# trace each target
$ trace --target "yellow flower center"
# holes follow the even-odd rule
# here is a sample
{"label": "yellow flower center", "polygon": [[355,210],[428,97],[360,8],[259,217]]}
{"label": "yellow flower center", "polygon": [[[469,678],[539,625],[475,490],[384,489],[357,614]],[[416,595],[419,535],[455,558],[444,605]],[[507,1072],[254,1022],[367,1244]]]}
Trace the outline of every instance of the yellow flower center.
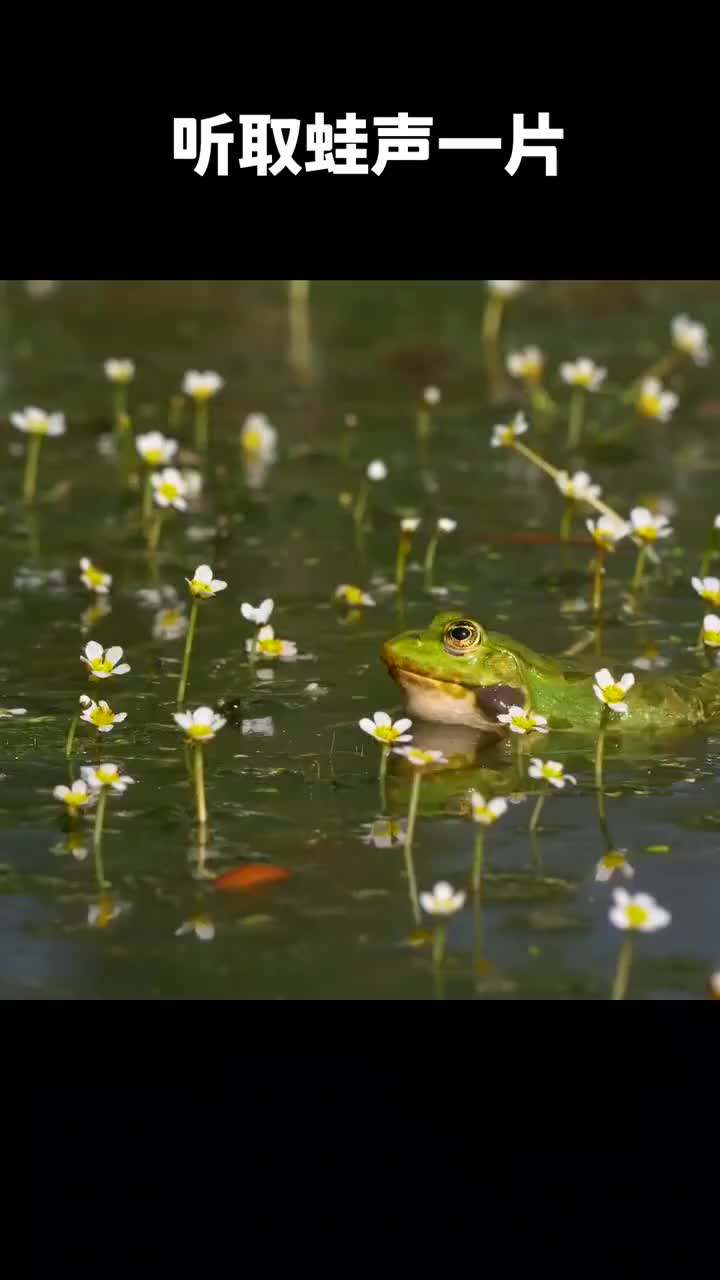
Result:
{"label": "yellow flower center", "polygon": [[551,778],[558,779],[562,778],[563,771],[562,768],[552,767],[548,765],[543,765],[543,774],[549,779]]}
{"label": "yellow flower center", "polygon": [[70,791],[65,798],[65,803],[71,807],[77,807],[85,804],[88,800],[88,795],[86,791],[79,792],[75,791]]}
{"label": "yellow flower center", "polygon": [[99,904],[100,909],[95,921],[95,926],[101,928],[105,927],[113,920],[114,914],[112,902],[105,900]]}
{"label": "yellow flower center", "polygon": [[539,383],[542,379],[544,367],[542,362],[537,360],[525,360],[521,368],[521,377],[528,382],[533,383]]}
{"label": "yellow flower center", "polygon": [[159,620],[159,625],[161,629],[168,629],[174,626],[179,620],[180,614],[178,609],[169,609],[160,614]]}
{"label": "yellow flower center", "polygon": [[188,735],[194,739],[201,739],[212,735],[213,731],[210,725],[199,723],[193,723],[188,730]]}
{"label": "yellow flower center", "polygon": [[192,397],[195,401],[204,401],[210,398],[213,393],[212,389],[208,386],[197,386],[190,393]]}
{"label": "yellow flower center", "polygon": [[171,482],[165,481],[159,487],[159,493],[169,501],[173,501],[178,495],[178,489],[176,485]]}
{"label": "yellow flower center", "polygon": [[506,426],[503,430],[500,437],[500,443],[503,445],[511,445],[514,439],[515,431],[512,426]]}
{"label": "yellow flower center", "polygon": [[108,770],[107,768],[101,766],[97,771],[97,776],[103,784],[107,785],[118,780],[119,776],[117,769]]}
{"label": "yellow flower center", "polygon": [[614,870],[623,867],[625,864],[625,857],[619,853],[607,853],[601,860],[601,865],[608,870]]}
{"label": "yellow flower center", "polygon": [[374,735],[375,737],[380,740],[389,742],[394,741],[400,736],[397,730],[391,725],[375,726]]}
{"label": "yellow flower center", "polygon": [[163,449],[159,448],[151,449],[146,449],[143,455],[145,462],[150,465],[157,465],[163,462],[165,457],[165,453]]}
{"label": "yellow flower center", "polygon": [[259,432],[255,430],[251,430],[244,433],[242,437],[242,444],[243,448],[251,452],[259,451],[262,446],[262,438]]}
{"label": "yellow flower center", "polygon": [[535,727],[534,720],[527,716],[514,716],[512,722],[517,727],[529,730]]}
{"label": "yellow flower center", "polygon": [[705,588],[702,593],[702,598],[713,604],[715,607],[720,606],[720,592]]}
{"label": "yellow flower center", "polygon": [[115,719],[115,715],[109,708],[105,709],[98,706],[91,711],[90,719],[94,725],[98,726],[112,725]]}
{"label": "yellow flower center", "polygon": [[190,590],[195,595],[207,598],[213,594],[211,585],[206,582],[199,580],[196,578],[190,582]]}
{"label": "yellow flower center", "polygon": [[615,539],[612,533],[606,530],[600,530],[596,528],[593,533],[594,540],[599,547],[607,552],[611,552],[615,550]]}
{"label": "yellow flower center", "polygon": [[354,586],[349,586],[345,588],[344,595],[345,600],[350,604],[355,605],[360,605],[362,602],[363,591],[359,588]]}
{"label": "yellow flower center", "polygon": [[85,577],[92,587],[104,585],[107,575],[102,571],[91,565],[84,571]]}
{"label": "yellow flower center", "polygon": [[591,372],[576,372],[573,376],[573,384],[579,387],[587,387],[591,384],[593,373]]}
{"label": "yellow flower center", "polygon": [[645,541],[653,541],[657,539],[657,528],[653,525],[648,526],[640,526],[635,529],[636,535]]}
{"label": "yellow flower center", "polygon": [[644,392],[641,396],[638,405],[639,411],[646,416],[654,418],[659,416],[661,409],[661,402],[659,396],[652,393]]}
{"label": "yellow flower center", "polygon": [[649,916],[648,910],[635,904],[630,904],[625,907],[625,916],[629,926],[632,928],[638,928],[648,920]]}
{"label": "yellow flower center", "polygon": [[49,421],[46,419],[37,419],[30,422],[28,426],[29,433],[43,435],[48,434],[49,430]]}
{"label": "yellow flower center", "polygon": [[283,647],[283,642],[276,638],[266,638],[258,641],[258,649],[262,652],[271,655],[277,655],[282,653]]}
{"label": "yellow flower center", "polygon": [[90,666],[93,671],[104,672],[112,672],[113,668],[113,665],[106,657],[91,659]]}
{"label": "yellow flower center", "polygon": [[616,703],[625,699],[625,692],[620,685],[612,684],[602,690],[604,699],[608,703]]}
{"label": "yellow flower center", "polygon": [[711,646],[720,646],[720,631],[716,630],[704,629],[704,642]]}

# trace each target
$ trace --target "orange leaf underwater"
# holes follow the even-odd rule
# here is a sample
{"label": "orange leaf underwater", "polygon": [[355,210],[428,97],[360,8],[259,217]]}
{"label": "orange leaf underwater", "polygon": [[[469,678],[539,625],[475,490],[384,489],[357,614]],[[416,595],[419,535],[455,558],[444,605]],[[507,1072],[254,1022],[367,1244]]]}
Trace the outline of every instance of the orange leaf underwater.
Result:
{"label": "orange leaf underwater", "polygon": [[214,882],[214,888],[226,891],[239,891],[251,889],[266,883],[282,881],[290,878],[292,873],[285,868],[269,863],[247,863],[221,874]]}

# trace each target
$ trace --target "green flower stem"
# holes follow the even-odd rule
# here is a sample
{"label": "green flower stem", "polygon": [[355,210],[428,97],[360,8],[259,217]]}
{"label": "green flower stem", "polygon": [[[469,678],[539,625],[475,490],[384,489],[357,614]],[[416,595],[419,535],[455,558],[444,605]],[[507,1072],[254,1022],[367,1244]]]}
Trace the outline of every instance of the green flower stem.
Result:
{"label": "green flower stem", "polygon": [[381,749],[381,754],[379,772],[379,784],[381,813],[385,815],[386,809],[386,774],[388,761],[391,749],[390,745],[384,744]]}
{"label": "green flower stem", "polygon": [[515,762],[518,774],[518,782],[522,781],[524,775],[523,762],[523,740],[525,735],[521,733],[510,731],[511,735],[515,740],[514,745],[514,752]]}
{"label": "green flower stem", "polygon": [[147,534],[147,545],[149,554],[153,555],[157,552],[163,523],[163,510],[158,510],[155,515],[154,519],[150,525]]}
{"label": "green flower stem", "polygon": [[42,444],[43,436],[39,433],[33,433],[29,437],[23,483],[23,499],[28,505],[34,501],[36,490],[40,449]]}
{"label": "green flower stem", "polygon": [[199,826],[203,829],[207,822],[207,814],[204,783],[204,772],[203,749],[200,743],[195,742],[193,746],[194,756],[194,767],[193,771],[194,777],[197,819]]}
{"label": "green flower stem", "polygon": [[542,385],[535,383],[529,383],[528,390],[531,407],[534,413],[539,414],[552,413],[556,407],[555,402],[547,391]]}
{"label": "green flower stem", "polygon": [[595,779],[598,814],[602,828],[606,830],[605,801],[603,783],[603,775],[605,738],[608,720],[608,710],[607,705],[603,705],[601,715],[600,725],[596,747],[595,758]]}
{"label": "green flower stem", "polygon": [[560,538],[563,543],[569,541],[575,510],[575,505],[572,499],[566,499],[560,526]]}
{"label": "green flower stem", "polygon": [[195,448],[199,451],[203,452],[207,449],[208,439],[209,413],[209,400],[196,400],[194,430],[194,438]]}
{"label": "green flower stem", "polygon": [[405,530],[401,530],[396,559],[396,573],[395,578],[398,591],[402,591],[404,584],[406,565],[412,541],[412,533]]}
{"label": "green flower stem", "polygon": [[581,441],[586,401],[586,392],[580,388],[576,388],[573,392],[570,400],[567,443],[567,449],[577,449]]}
{"label": "green flower stem", "polygon": [[430,410],[426,405],[422,405],[417,409],[416,420],[416,433],[418,442],[423,453],[425,452],[432,428],[432,419]]}
{"label": "green flower stem", "polygon": [[473,866],[471,883],[473,893],[478,896],[481,890],[483,869],[484,853],[484,832],[482,826],[478,824],[475,837]]}
{"label": "green flower stem", "polygon": [[[556,481],[561,471],[549,463],[540,455],[522,443],[518,439],[514,439],[509,447],[543,470]],[[590,506],[604,514],[608,515],[620,523],[624,523],[621,516],[612,508],[600,499],[588,495],[583,500]]]}
{"label": "green flower stem", "polygon": [[441,969],[444,963],[446,946],[446,939],[447,925],[443,922],[436,925],[433,935],[433,964],[436,969]]}
{"label": "green flower stem", "polygon": [[531,817],[529,825],[529,830],[532,834],[536,831],[540,816],[546,797],[546,793],[542,792],[538,798]]}
{"label": "green flower stem", "polygon": [[634,572],[631,584],[631,590],[637,590],[641,583],[645,561],[647,554],[647,545],[643,544],[639,549]]}
{"label": "green flower stem", "polygon": [[102,841],[103,830],[107,793],[107,788],[102,785],[98,798],[95,820],[93,838],[94,847],[96,854],[100,854]]}
{"label": "green flower stem", "polygon": [[416,924],[420,925],[421,917],[412,850],[417,812],[421,781],[421,767],[415,766],[407,818],[406,837],[404,844],[404,854],[413,914]]}
{"label": "green flower stem", "polygon": [[115,431],[119,434],[124,432],[125,428],[125,419],[127,419],[127,383],[114,383],[113,390],[113,419]]}
{"label": "green flower stem", "polygon": [[152,470],[147,468],[144,481],[142,508],[142,522],[145,529],[149,527],[152,521],[153,511],[153,499]]}
{"label": "green flower stem", "polygon": [[439,538],[438,534],[434,533],[429,540],[424,561],[424,585],[426,590],[431,590],[433,583],[433,576],[434,564]]}
{"label": "green flower stem", "polygon": [[634,934],[629,930],[623,941],[620,951],[613,983],[611,1000],[621,1000],[625,998],[629,979],[633,954]]}
{"label": "green flower stem", "polygon": [[593,612],[597,614],[601,611],[603,598],[605,549],[596,543],[595,552],[595,562],[592,605]]}
{"label": "green flower stem", "polygon": [[181,673],[178,686],[177,697],[178,706],[182,705],[184,701],[188,677],[190,660],[199,605],[198,599],[194,596],[190,616],[183,658]]}
{"label": "green flower stem", "polygon": [[699,575],[703,578],[707,576],[713,558],[718,548],[718,544],[720,541],[720,536],[718,530],[713,526],[708,544],[705,550]]}
{"label": "green flower stem", "polygon": [[482,323],[482,341],[487,346],[494,346],[498,340],[504,312],[505,299],[498,294],[490,294],[487,300]]}
{"label": "green flower stem", "polygon": [[74,741],[80,716],[76,713],[71,720],[68,730],[65,745],[65,756],[69,757],[73,750]]}

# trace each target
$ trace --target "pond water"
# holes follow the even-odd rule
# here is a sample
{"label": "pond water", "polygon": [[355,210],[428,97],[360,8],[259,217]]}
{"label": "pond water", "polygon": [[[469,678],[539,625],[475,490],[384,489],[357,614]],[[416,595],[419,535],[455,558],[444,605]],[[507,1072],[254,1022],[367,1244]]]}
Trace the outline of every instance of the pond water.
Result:
{"label": "pond water", "polygon": [[[628,539],[608,561],[605,622],[600,639],[588,635],[593,553],[580,511],[569,546],[558,541],[563,502],[552,480],[509,449],[490,449],[491,428],[525,405],[519,384],[488,388],[480,343],[486,292],[482,282],[312,282],[308,312],[289,317],[286,282],[122,282],[8,282],[0,287],[0,375],[4,463],[0,485],[0,703],[27,713],[0,720],[0,995],[9,999],[230,998],[608,999],[622,936],[607,919],[614,887],[650,893],[673,914],[670,926],[637,939],[629,988],[631,999],[703,999],[720,959],[720,727],[663,740],[611,732],[605,766],[607,825],[635,876],[599,881],[595,869],[609,846],[598,818],[592,740],[555,732],[518,755],[506,742],[463,741],[441,726],[413,726],[417,742],[467,756],[423,779],[413,855],[421,891],[444,879],[468,891],[476,828],[461,809],[469,785],[517,799],[486,836],[483,890],[450,920],[441,982],[433,966],[429,916],[416,927],[402,844],[374,844],[369,827],[380,816],[379,747],[357,724],[378,709],[402,715],[403,697],[378,658],[384,640],[407,627],[424,628],[437,610],[454,608],[547,654],[583,647],[587,663],[649,677],[632,663],[654,645],[670,671],[700,672],[710,659],[693,650],[704,608],[690,586],[720,507],[720,370],[684,364],[669,380],[681,398],[670,423],[639,422],[617,392],[668,350],[671,316],[686,311],[720,338],[720,282],[538,283],[507,306],[501,338],[505,350],[537,342],[545,352],[558,418],[531,417],[527,442],[557,466],[590,469],[607,502],[624,513],[642,500],[669,512],[674,530],[638,593],[627,596],[637,550]],[[157,428],[181,439],[183,465],[205,469],[205,486],[188,511],[166,517],[155,556],[148,555],[140,517],[139,463],[128,469],[112,435],[111,391],[102,364],[110,356],[132,356],[138,369],[129,393],[133,432]],[[182,735],[173,720],[184,637],[160,634],[157,616],[175,592],[187,612],[186,582],[206,562],[228,588],[200,608],[186,705],[225,705],[229,722],[204,749],[209,826],[198,839]],[[71,825],[52,788],[105,759],[119,764],[137,781],[107,801],[101,869],[93,853],[93,813]],[[608,388],[590,398],[585,437],[571,456],[566,445],[568,391],[557,377],[558,363],[584,353],[608,368]],[[10,414],[29,404],[66,413],[68,433],[42,442],[37,503],[28,511],[20,500],[27,437],[9,426]],[[194,451],[192,406],[169,428],[170,403],[187,369],[217,369],[227,383],[212,404],[207,462]],[[239,605],[273,597],[275,634],[296,642],[298,659],[247,661],[245,642],[252,634]],[[527,828],[539,785],[526,777],[528,754],[562,760],[578,783],[548,797],[534,841]],[[239,431],[249,412],[263,412],[278,430],[277,460],[264,469],[244,464]],[[106,736],[81,723],[69,760],[63,746],[81,694],[89,692],[128,716]],[[91,687],[79,655],[89,639],[123,647],[132,671]],[[245,862],[285,867],[290,877],[231,893],[213,879]],[[388,478],[370,485],[365,536],[359,539],[343,494],[356,496],[372,459],[384,460]],[[423,517],[410,549],[403,606],[392,591],[400,517]],[[414,425],[419,397],[427,384],[442,388],[426,459],[419,456]],[[407,765],[395,756],[387,774],[387,813],[398,822],[408,811]],[[439,515],[459,522],[438,547],[432,594],[421,571],[429,532]],[[84,555],[113,575],[105,603],[79,581]],[[356,611],[332,600],[342,583],[373,593],[377,605]],[[212,939],[176,931],[200,915],[212,921]]]}

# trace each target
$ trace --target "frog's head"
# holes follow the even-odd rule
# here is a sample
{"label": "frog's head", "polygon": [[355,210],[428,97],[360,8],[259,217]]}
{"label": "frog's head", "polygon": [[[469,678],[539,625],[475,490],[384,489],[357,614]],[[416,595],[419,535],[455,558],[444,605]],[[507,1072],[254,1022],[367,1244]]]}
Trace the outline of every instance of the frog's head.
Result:
{"label": "frog's head", "polygon": [[542,683],[560,674],[556,664],[508,637],[486,630],[479,622],[457,612],[445,612],[436,615],[427,629],[407,631],[387,641],[382,650],[382,658],[390,674],[405,692],[409,713],[422,720],[461,724],[492,732],[504,732],[496,717],[515,705],[528,707],[532,701],[537,710],[536,688],[538,676]]}

